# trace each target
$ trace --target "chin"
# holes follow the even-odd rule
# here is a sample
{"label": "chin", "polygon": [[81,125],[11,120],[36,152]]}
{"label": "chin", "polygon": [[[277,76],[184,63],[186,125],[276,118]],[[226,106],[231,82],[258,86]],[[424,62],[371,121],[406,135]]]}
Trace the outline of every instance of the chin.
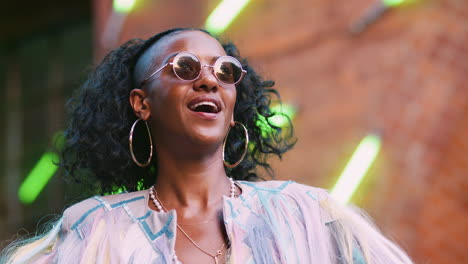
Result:
{"label": "chin", "polygon": [[192,131],[191,137],[193,141],[203,145],[209,145],[222,144],[223,141],[225,136],[224,129],[216,128],[211,127],[213,128],[199,128],[194,131]]}

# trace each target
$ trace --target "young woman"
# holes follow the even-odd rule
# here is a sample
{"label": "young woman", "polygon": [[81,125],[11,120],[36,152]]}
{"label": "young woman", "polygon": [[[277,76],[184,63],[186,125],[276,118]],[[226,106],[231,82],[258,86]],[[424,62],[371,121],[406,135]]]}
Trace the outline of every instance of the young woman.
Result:
{"label": "young woman", "polygon": [[207,32],[197,29],[173,29],[158,34],[147,40],[132,40],[110,53],[95,70],[69,105],[71,114],[61,164],[67,173],[77,180],[103,192],[123,188],[131,192],[114,195],[93,197],[69,207],[50,232],[33,240],[11,246],[3,261],[10,263],[311,263],[412,263],[405,253],[383,236],[355,210],[338,206],[324,190],[291,182],[259,181],[256,172],[258,166],[270,169],[266,158],[271,154],[280,156],[293,146],[291,135],[269,123],[271,95],[277,95],[272,81],[263,81],[240,55],[234,45],[221,43]]}

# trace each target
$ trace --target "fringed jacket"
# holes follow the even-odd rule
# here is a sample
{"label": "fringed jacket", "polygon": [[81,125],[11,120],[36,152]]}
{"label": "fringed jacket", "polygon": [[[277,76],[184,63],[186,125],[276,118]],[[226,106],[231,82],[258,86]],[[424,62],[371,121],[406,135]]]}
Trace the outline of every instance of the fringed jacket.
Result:
{"label": "fringed jacket", "polygon": [[[326,191],[289,181],[277,181],[253,182],[239,181],[238,185],[243,192],[236,198],[224,197],[223,212],[225,227],[230,243],[230,253],[227,262],[238,264],[261,263],[358,263],[412,263],[405,253],[381,234],[358,210],[340,206],[332,200]],[[173,210],[166,212],[155,212],[148,207],[149,194],[148,190],[107,196],[96,196],[76,204],[65,210],[63,216],[50,232],[35,242],[22,247],[11,258],[10,263],[152,263],[156,264],[173,263],[173,258],[176,236],[177,213]]]}

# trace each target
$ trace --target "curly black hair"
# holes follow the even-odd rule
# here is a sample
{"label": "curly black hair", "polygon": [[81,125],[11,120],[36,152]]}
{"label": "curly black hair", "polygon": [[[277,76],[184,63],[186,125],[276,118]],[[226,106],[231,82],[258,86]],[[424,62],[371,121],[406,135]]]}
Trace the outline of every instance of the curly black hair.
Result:
{"label": "curly black hair", "polygon": [[[129,150],[129,132],[132,125],[137,119],[129,102],[130,91],[135,88],[134,77],[135,66],[140,56],[162,38],[178,32],[189,30],[198,30],[217,38],[205,30],[189,28],[175,28],[157,34],[146,40],[132,39],[109,53],[91,73],[81,87],[67,103],[69,124],[64,134],[65,142],[61,152],[61,160],[59,164],[64,170],[65,176],[92,189],[93,193],[112,193],[119,189],[133,191],[149,187],[155,182],[157,175],[157,160],[153,159],[151,165],[143,168],[136,165],[132,160]],[[254,181],[260,179],[257,173],[257,166],[261,166],[273,177],[273,172],[267,160],[271,153],[281,158],[282,154],[292,148],[295,143],[291,121],[286,131],[270,122],[268,118],[275,114],[270,107],[274,99],[280,104],[279,93],[273,87],[275,82],[263,80],[249,65],[246,59],[240,57],[239,52],[234,44],[227,42],[222,45],[227,54],[238,59],[247,73],[243,79],[237,86],[237,95],[234,113],[234,119],[244,124],[248,131],[250,140],[248,153],[238,166],[232,169],[226,168],[226,174],[237,180]],[[231,129],[227,142],[225,151],[227,159],[236,160],[244,150],[244,132],[239,129]],[[148,138],[145,130],[135,131],[134,138]],[[144,157],[147,153],[138,153],[138,148],[135,148],[135,155]]]}

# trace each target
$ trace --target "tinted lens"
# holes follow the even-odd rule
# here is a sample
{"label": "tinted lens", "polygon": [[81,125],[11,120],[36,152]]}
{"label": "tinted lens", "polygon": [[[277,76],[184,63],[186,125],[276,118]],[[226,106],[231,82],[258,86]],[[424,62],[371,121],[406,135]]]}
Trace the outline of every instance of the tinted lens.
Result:
{"label": "tinted lens", "polygon": [[219,57],[214,66],[214,72],[218,80],[224,83],[228,84],[232,84],[237,83],[240,79],[242,75],[242,68],[240,62],[236,59],[232,57],[228,56]]}
{"label": "tinted lens", "polygon": [[195,79],[199,76],[201,67],[201,65],[198,59],[195,55],[188,53],[182,52],[177,55],[174,59],[173,64],[173,68],[176,75],[180,78],[184,80],[190,81]]}

